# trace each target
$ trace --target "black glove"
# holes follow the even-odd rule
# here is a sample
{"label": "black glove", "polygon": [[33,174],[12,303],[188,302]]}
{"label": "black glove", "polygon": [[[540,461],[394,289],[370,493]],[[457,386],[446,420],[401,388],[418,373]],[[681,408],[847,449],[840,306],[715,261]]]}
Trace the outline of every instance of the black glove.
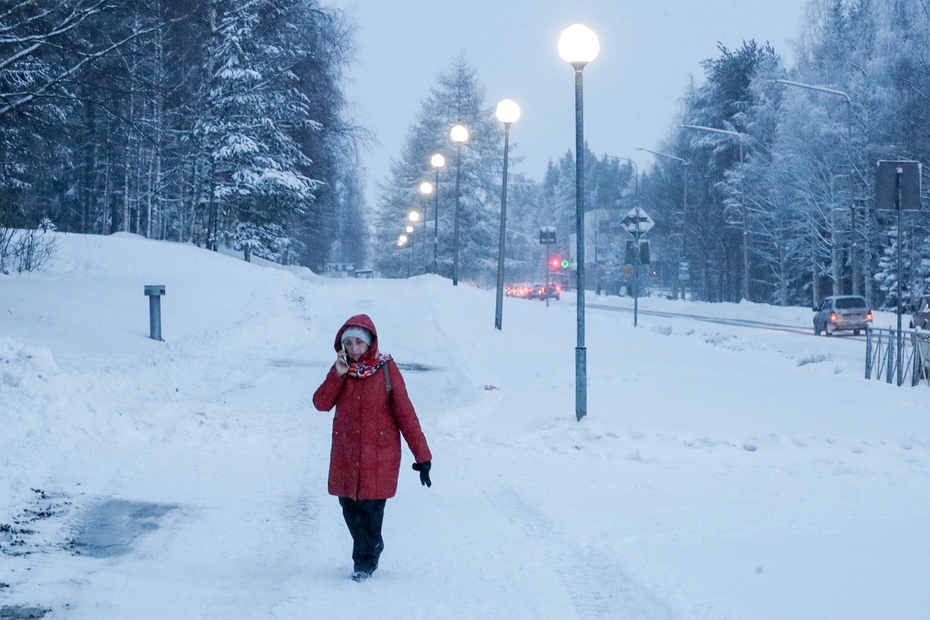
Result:
{"label": "black glove", "polygon": [[431,461],[426,461],[422,463],[414,463],[411,468],[419,472],[421,484],[431,488],[431,481],[429,476],[429,472],[431,467]]}

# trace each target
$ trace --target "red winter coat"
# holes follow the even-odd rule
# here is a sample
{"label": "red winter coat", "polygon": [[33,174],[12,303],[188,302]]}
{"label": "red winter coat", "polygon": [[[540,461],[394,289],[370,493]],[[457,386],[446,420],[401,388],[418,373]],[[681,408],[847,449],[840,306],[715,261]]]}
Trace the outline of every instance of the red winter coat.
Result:
{"label": "red winter coat", "polygon": [[[393,497],[396,492],[401,459],[400,433],[402,433],[417,462],[431,461],[432,457],[397,364],[390,360],[369,377],[358,378],[347,375],[339,376],[334,365],[313,396],[314,406],[320,411],[330,411],[335,405],[328,490],[331,495],[356,499],[385,499]],[[341,350],[341,336],[348,327],[363,327],[372,334],[371,346],[359,361],[378,359],[377,333],[372,321],[366,314],[352,316],[338,331],[334,346],[337,351]],[[389,404],[384,373],[385,369],[389,371],[392,390]]]}

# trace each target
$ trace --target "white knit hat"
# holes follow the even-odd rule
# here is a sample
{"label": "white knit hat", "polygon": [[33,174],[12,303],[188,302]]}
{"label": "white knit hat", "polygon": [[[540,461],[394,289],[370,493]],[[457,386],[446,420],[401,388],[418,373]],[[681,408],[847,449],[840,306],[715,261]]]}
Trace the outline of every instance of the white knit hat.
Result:
{"label": "white knit hat", "polygon": [[344,341],[349,338],[357,338],[364,341],[367,345],[371,346],[372,334],[367,330],[360,327],[349,327],[342,333],[341,340]]}

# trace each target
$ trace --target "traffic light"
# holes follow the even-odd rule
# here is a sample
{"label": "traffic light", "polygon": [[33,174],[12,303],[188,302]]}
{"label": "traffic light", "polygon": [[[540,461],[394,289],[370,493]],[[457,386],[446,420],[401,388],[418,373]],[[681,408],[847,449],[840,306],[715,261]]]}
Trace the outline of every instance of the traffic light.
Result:
{"label": "traffic light", "polygon": [[550,270],[555,271],[559,271],[562,267],[562,259],[558,256],[552,256],[549,261]]}

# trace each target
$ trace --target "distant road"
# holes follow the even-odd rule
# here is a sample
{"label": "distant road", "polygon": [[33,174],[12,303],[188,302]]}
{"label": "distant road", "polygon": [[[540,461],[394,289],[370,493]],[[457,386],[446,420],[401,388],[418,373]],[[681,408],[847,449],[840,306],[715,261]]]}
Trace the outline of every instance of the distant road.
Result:
{"label": "distant road", "polygon": [[[794,333],[813,336],[813,328],[807,329],[801,328],[796,325],[787,325],[743,319],[704,316],[685,313],[677,313],[638,309],[639,314],[669,318],[687,318],[717,324],[740,326]],[[586,303],[587,308],[633,313],[633,309],[621,307],[597,304]],[[864,339],[864,336],[858,337]]]}

